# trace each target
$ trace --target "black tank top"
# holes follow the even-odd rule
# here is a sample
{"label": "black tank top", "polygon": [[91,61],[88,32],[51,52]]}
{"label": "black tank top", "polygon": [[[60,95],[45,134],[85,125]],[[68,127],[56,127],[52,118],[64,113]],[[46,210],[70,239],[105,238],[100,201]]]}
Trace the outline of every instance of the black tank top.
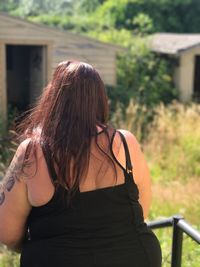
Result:
{"label": "black tank top", "polygon": [[[73,198],[72,203],[69,208],[63,200],[63,191],[66,196],[68,191],[61,187],[58,187],[50,201],[46,204],[39,207],[33,207],[28,220],[28,227],[29,231],[26,239],[23,245],[20,261],[20,267],[126,267],[161,267],[161,250],[159,242],[155,234],[149,229],[144,221],[142,208],[138,201],[139,197],[139,192],[132,175],[132,167],[128,147],[124,136],[119,132],[123,143],[126,155],[126,169],[117,160],[111,149],[112,156],[117,163],[123,169],[125,180],[123,184],[98,189],[91,191],[82,192],[78,191]],[[52,167],[49,164],[47,154],[43,150],[52,179],[56,177]],[[111,146],[114,138],[113,133]]]}

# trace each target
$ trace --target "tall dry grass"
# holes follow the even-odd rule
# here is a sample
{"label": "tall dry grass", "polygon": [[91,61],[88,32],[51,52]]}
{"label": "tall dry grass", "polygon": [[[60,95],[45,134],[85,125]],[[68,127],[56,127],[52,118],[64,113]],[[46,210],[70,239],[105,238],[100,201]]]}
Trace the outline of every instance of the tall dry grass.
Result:
{"label": "tall dry grass", "polygon": [[144,148],[150,167],[154,181],[162,181],[162,183],[166,183],[170,181],[176,181],[185,182],[191,179],[200,179],[200,105],[193,103],[186,105],[178,102],[174,102],[167,107],[161,104],[155,110],[156,115],[153,122],[150,127],[148,138],[144,144]]}

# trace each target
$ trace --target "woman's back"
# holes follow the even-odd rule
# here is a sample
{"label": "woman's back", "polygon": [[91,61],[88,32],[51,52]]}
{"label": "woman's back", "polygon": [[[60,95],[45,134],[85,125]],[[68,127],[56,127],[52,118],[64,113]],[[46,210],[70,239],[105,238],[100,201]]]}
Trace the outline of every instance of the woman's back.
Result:
{"label": "woman's back", "polygon": [[[91,144],[89,164],[87,173],[85,177],[81,181],[79,188],[81,192],[92,191],[96,189],[103,188],[120,184],[124,183],[124,176],[123,171],[116,162],[110,162],[103,152],[98,148],[94,139],[94,137]],[[30,201],[33,206],[38,206],[43,205],[48,202],[51,198],[54,192],[54,186],[52,182],[52,172],[49,168],[47,161],[48,161],[48,156],[46,152],[46,160],[42,148],[38,144],[37,149],[37,163],[31,165],[28,170],[30,176],[35,173],[34,179],[27,179],[27,182]],[[125,156],[124,149],[121,143],[120,137],[116,134],[112,147],[112,149],[118,160],[125,167]],[[112,158],[110,145],[103,131],[101,129],[98,135],[98,143],[102,150]]]}
{"label": "woman's back", "polygon": [[[124,183],[124,174],[122,166],[126,167],[126,160],[124,147],[119,133],[116,133],[113,139],[112,148],[103,130],[99,129],[98,137],[97,141],[99,145],[103,150],[106,153],[112,158],[114,153],[117,161],[109,161],[103,152],[101,152],[97,146],[94,137],[91,144],[90,160],[87,173],[83,180],[82,179],[79,188],[80,192],[91,191],[112,186],[119,185]],[[37,162],[30,166],[27,172],[30,177],[34,174],[34,179],[27,179],[28,194],[30,203],[34,206],[40,206],[46,204],[53,196],[55,189],[52,180],[52,171],[50,171],[47,163],[48,155],[46,161],[41,146],[37,146]],[[137,141],[130,132],[122,130],[123,134],[125,134],[128,141],[131,159],[133,166],[134,180],[141,191],[145,191],[145,194],[140,193],[140,203],[143,208],[144,218],[146,218],[149,209],[151,197],[149,171],[139,145]],[[114,133],[110,133],[111,136]]]}
{"label": "woman's back", "polygon": [[[57,189],[50,200],[41,206],[33,208],[29,217],[29,239],[25,244],[22,252],[21,263],[21,267],[44,266],[56,266],[63,267],[68,265],[72,267],[86,266],[131,267],[159,267],[161,259],[160,247],[157,239],[153,233],[149,230],[144,222],[142,208],[138,201],[139,196],[138,188],[133,179],[130,169],[130,164],[129,155],[125,140],[119,133],[113,135],[113,142],[112,147],[107,145],[104,133],[98,135],[99,141],[106,151],[115,162],[115,168],[104,155],[98,152],[94,145],[91,146],[91,153],[88,171],[83,183],[79,186],[79,190],[75,194],[69,208],[67,205],[67,190],[61,187]],[[49,165],[48,157],[43,149],[50,175],[52,180],[56,178],[52,172],[52,166]]]}
{"label": "woman's back", "polygon": [[98,72],[89,64],[76,61],[64,61],[59,64],[55,70],[52,79],[43,91],[35,106],[20,126],[22,144],[18,148],[5,176],[4,182],[0,192],[0,215],[3,219],[0,223],[0,240],[11,248],[21,252],[21,267],[63,267],[67,266],[74,267],[94,266],[105,267],[161,267],[161,254],[159,242],[153,233],[147,227],[144,221],[148,213],[151,195],[149,171],[139,145],[133,135],[127,131],[119,132],[108,126],[108,100],[104,84]]}

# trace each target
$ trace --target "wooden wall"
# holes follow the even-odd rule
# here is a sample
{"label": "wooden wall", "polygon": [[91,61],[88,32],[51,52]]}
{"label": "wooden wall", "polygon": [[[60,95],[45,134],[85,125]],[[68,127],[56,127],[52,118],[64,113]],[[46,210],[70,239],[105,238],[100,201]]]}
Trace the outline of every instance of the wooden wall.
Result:
{"label": "wooden wall", "polygon": [[116,53],[121,49],[113,45],[108,45],[86,37],[79,35],[66,32],[45,26],[29,22],[13,17],[6,15],[2,15],[0,12],[0,40],[3,40],[7,43],[22,42],[22,44],[30,44],[32,40],[34,44],[52,44],[52,70],[56,67],[59,62],[65,60],[72,59],[84,61],[91,64],[96,67],[105,83],[112,85],[116,84]]}
{"label": "wooden wall", "polygon": [[107,44],[79,35],[38,24],[29,22],[25,20],[10,16],[0,12],[0,113],[3,118],[6,118],[7,109],[6,90],[6,76],[5,49],[7,44],[20,45],[35,45],[46,46],[47,50],[47,80],[50,80],[53,71],[59,62],[71,59],[83,61],[93,65],[99,72],[105,84],[114,85],[116,84],[116,53],[125,50],[115,45]]}

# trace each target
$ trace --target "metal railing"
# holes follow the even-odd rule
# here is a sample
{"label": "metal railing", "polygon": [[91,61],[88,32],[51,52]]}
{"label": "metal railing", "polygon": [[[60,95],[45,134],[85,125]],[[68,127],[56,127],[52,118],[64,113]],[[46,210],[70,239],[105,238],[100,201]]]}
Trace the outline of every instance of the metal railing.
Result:
{"label": "metal railing", "polygon": [[173,227],[172,238],[171,259],[171,267],[181,267],[182,252],[183,234],[184,233],[189,236],[195,241],[199,244],[200,244],[200,232],[196,230],[189,224],[185,221],[183,216],[179,215],[175,215],[173,216],[165,219],[148,222],[147,225],[152,229],[156,229],[168,227]]}

